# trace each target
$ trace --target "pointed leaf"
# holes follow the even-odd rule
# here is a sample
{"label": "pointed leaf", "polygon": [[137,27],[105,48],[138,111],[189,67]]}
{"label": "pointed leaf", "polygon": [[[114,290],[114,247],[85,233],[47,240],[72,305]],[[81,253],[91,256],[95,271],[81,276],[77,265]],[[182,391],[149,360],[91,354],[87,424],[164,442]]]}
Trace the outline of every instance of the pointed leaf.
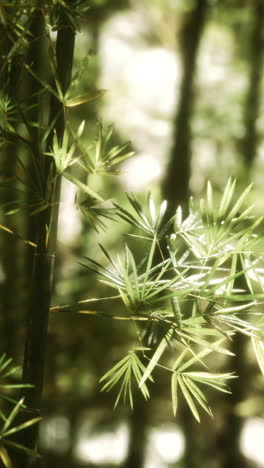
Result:
{"label": "pointed leaf", "polygon": [[0,459],[1,459],[3,464],[5,468],[13,468],[13,465],[11,460],[9,456],[7,451],[3,445],[1,445],[0,448]]}
{"label": "pointed leaf", "polygon": [[178,377],[176,372],[174,372],[172,373],[171,382],[171,389],[172,401],[173,411],[173,415],[176,416],[177,410],[178,401],[177,388],[178,381],[177,378]]}
{"label": "pointed leaf", "polygon": [[251,338],[254,351],[259,365],[261,371],[264,376],[264,345],[263,340],[260,339],[256,337],[253,337]]}
{"label": "pointed leaf", "polygon": [[139,384],[139,387],[141,387],[149,377],[150,377],[151,373],[158,363],[167,346],[168,346],[168,343],[173,335],[173,328],[171,328],[166,334],[164,338],[161,341],[155,352],[152,357],[145,371]]}
{"label": "pointed leaf", "polygon": [[199,414],[196,407],[193,399],[181,375],[179,373],[178,377],[178,381],[185,399],[189,406],[195,418],[199,423],[200,421],[200,419]]}

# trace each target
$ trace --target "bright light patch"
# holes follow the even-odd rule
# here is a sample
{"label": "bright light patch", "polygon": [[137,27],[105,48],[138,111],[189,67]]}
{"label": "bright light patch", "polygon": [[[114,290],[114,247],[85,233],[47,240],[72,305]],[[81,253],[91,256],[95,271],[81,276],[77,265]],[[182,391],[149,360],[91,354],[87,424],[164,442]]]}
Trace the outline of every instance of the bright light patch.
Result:
{"label": "bright light patch", "polygon": [[76,237],[80,232],[81,225],[79,213],[75,205],[74,200],[76,192],[76,187],[71,183],[63,178],[62,180],[61,195],[60,211],[59,215],[58,232],[58,238],[61,243],[68,244],[73,242]]}
{"label": "bright light patch", "polygon": [[[99,433],[94,433],[92,425],[87,427],[86,430],[81,429],[80,436],[75,447],[74,454],[75,458],[80,462],[86,462],[102,466],[107,464],[116,465],[122,464],[126,458],[129,444],[129,426],[124,422],[118,426],[116,430],[112,431],[107,431]],[[148,431],[146,450],[146,459],[145,468],[166,468],[168,464],[177,462],[182,457],[184,450],[184,438],[182,432],[172,424],[167,424]]]}
{"label": "bright light patch", "polygon": [[150,155],[145,154],[141,154],[128,160],[127,163],[122,166],[122,171],[125,172],[121,175],[121,179],[126,188],[131,191],[136,192],[146,188],[146,185],[150,184],[159,179],[161,175],[162,171],[161,165],[157,159]]}
{"label": "bright light patch", "polygon": [[164,169],[164,161],[169,150],[172,133],[172,126],[171,119],[175,109],[181,68],[179,59],[173,51],[160,46],[149,46],[146,37],[148,27],[144,17],[141,13],[127,11],[121,14],[115,15],[107,21],[100,35],[99,58],[102,65],[101,69],[100,86],[109,90],[105,97],[104,118],[114,123],[123,137],[131,139],[135,149],[140,155],[137,160],[135,157],[122,168],[128,173],[121,179],[129,190],[138,191],[144,189],[146,184],[157,181],[161,176]]}
{"label": "bright light patch", "polygon": [[176,60],[175,54],[161,47],[149,47],[135,52],[131,61],[127,64],[125,77],[131,98],[148,112],[157,113],[165,117],[170,117],[174,110],[175,106],[177,77],[179,77],[179,65]]}
{"label": "bright light patch", "polygon": [[178,461],[183,455],[184,451],[184,437],[181,431],[171,424],[170,424],[151,430],[149,436],[149,440],[147,452],[147,457],[146,468],[165,468],[168,463],[174,463]]}
{"label": "bright light patch", "polygon": [[108,463],[109,464],[118,465],[124,461],[127,453],[129,437],[129,432],[126,424],[121,424],[115,432],[107,432],[87,438],[80,438],[75,449],[75,457],[80,461],[101,465]]}
{"label": "bright light patch", "polygon": [[242,453],[247,457],[255,462],[259,464],[260,467],[264,467],[264,454],[263,450],[264,430],[264,419],[258,418],[252,418],[247,420],[242,431],[240,443]]}

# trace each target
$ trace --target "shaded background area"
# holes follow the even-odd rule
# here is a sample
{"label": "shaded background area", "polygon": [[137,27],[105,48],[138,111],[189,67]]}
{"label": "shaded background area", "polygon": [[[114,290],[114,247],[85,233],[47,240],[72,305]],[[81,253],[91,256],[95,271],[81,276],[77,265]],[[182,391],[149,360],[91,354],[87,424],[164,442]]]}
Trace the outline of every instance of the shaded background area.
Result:
{"label": "shaded background area", "polygon": [[[115,0],[91,0],[90,8],[83,18],[76,39],[73,72],[81,67],[86,68],[79,85],[81,90],[107,89],[103,97],[72,110],[71,117],[76,127],[85,118],[87,145],[95,138],[98,118],[106,124],[114,124],[116,142],[130,141],[137,154],[125,163],[119,176],[95,179],[92,186],[113,200],[125,201],[125,191],[137,193],[142,198],[149,189],[154,195],[168,200],[170,214],[179,203],[185,205],[189,196],[200,197],[209,178],[220,196],[230,175],[238,178],[238,191],[253,180],[252,200],[256,205],[256,214],[262,214],[264,161],[263,105],[264,7],[262,0]],[[230,370],[238,370],[240,377],[234,386],[232,397],[211,392],[208,396],[215,416],[213,420],[204,414],[200,425],[195,421],[183,401],[176,420],[172,415],[167,382],[161,372],[156,381],[150,402],[145,403],[139,394],[133,414],[129,408],[120,406],[113,411],[113,393],[100,393],[99,379],[122,354],[133,333],[127,324],[68,314],[51,313],[47,348],[43,405],[44,419],[40,427],[40,445],[44,455],[42,467],[62,466],[66,468],[92,467],[157,468],[173,467],[184,468],[236,468],[263,467],[264,408],[263,401],[264,382],[245,340],[234,340],[232,345],[238,356],[237,362],[230,362]],[[124,224],[107,222],[107,230],[96,233],[75,206],[76,190],[70,182],[63,180],[58,235],[58,255],[55,270],[55,287],[52,303],[63,305],[79,300],[104,295],[104,287],[94,275],[81,267],[78,262],[84,254],[104,262],[98,243],[103,243],[115,256],[129,228]],[[21,364],[25,335],[25,310],[29,285],[30,258],[29,247],[1,231],[0,291],[1,295],[1,352],[6,352]],[[1,179],[11,181],[17,168],[14,154],[4,149],[1,155]],[[20,214],[12,213],[8,220],[10,228],[19,226],[29,239],[31,226]],[[12,202],[15,194],[9,183],[0,188],[2,203]],[[15,79],[8,84],[10,94],[21,93]],[[8,41],[1,40],[2,55],[9,49]],[[34,79],[22,85],[33,93]],[[1,224],[7,223],[3,210],[1,214]],[[2,78],[1,90],[6,86]]]}

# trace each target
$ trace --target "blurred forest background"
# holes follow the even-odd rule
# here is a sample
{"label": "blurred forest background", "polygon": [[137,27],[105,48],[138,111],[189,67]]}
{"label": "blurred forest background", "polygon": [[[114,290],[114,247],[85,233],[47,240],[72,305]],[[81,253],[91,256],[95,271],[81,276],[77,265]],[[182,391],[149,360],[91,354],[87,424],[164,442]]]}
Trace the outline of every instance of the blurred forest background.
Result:
{"label": "blurred forest background", "polygon": [[[196,198],[203,194],[208,178],[220,196],[230,175],[238,178],[238,193],[250,182],[255,183],[251,195],[257,215],[263,212],[264,143],[263,118],[264,0],[89,0],[89,10],[82,12],[75,40],[73,71],[84,70],[78,79],[78,93],[98,98],[68,108],[74,129],[86,120],[83,136],[87,146],[96,139],[99,121],[114,126],[113,138],[117,145],[130,141],[135,155],[120,165],[121,174],[108,177],[96,176],[92,182],[93,189],[107,198],[120,202],[125,202],[125,192],[133,192],[143,199],[147,191],[151,191],[155,198],[167,199],[171,215],[178,204],[186,205],[190,194]],[[83,467],[166,468],[235,468],[264,467],[263,439],[264,431],[263,378],[244,340],[233,341],[239,357],[231,363],[241,376],[233,386],[233,395],[219,394],[212,389],[209,396],[215,419],[203,414],[200,425],[195,421],[185,403],[180,406],[177,418],[173,418],[166,382],[161,374],[153,388],[151,401],[145,402],[140,394],[132,413],[129,407],[120,405],[113,411],[113,393],[100,393],[99,379],[120,356],[129,339],[131,331],[129,324],[68,313],[50,312],[46,351],[40,446],[43,454],[42,467],[79,468]],[[97,243],[101,243],[115,256],[129,228],[125,223],[106,221],[106,229],[94,231],[94,222],[76,207],[76,185],[64,179],[62,183],[52,306],[56,306],[104,295],[104,289],[97,277],[79,264],[82,256],[91,256],[101,262],[106,261]],[[26,315],[33,247],[1,229],[0,236],[1,352],[13,357],[16,363],[23,364],[26,329]],[[38,57],[34,48],[42,35],[33,13],[27,27],[31,27],[24,53],[14,49],[15,39],[9,29],[4,2],[0,2],[1,95],[8,83],[10,97],[34,96],[38,82],[21,64],[37,63],[38,73],[47,74],[47,56]],[[2,145],[0,165],[1,188],[0,195],[2,206],[0,224],[18,233],[21,238],[32,240],[32,217],[14,208],[17,197],[13,182],[16,174],[22,172],[15,155],[19,151],[26,166],[30,165],[24,150],[14,145]],[[33,104],[30,109],[32,122],[37,119]],[[4,59],[13,49],[9,65]],[[7,80],[11,60],[13,76]],[[70,54],[66,41],[64,54]],[[55,41],[56,32],[51,31],[51,38]]]}

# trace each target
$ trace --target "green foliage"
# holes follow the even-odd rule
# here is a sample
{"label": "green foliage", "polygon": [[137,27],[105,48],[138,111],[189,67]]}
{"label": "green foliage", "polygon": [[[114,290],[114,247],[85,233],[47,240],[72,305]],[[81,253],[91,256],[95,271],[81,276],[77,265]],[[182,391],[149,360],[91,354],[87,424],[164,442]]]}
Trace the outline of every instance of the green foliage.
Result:
{"label": "green foliage", "polygon": [[165,201],[160,205],[159,209],[156,208],[153,200],[150,194],[148,194],[148,209],[146,213],[140,204],[135,197],[135,196],[127,194],[127,197],[136,215],[133,214],[117,204],[115,204],[116,209],[117,208],[119,216],[131,225],[140,229],[145,234],[145,238],[150,240],[154,237],[158,239],[163,238],[170,226],[173,222],[174,218],[171,219],[163,226],[162,222],[166,211],[167,206],[167,202]]}
{"label": "green foliage", "polygon": [[86,149],[81,145],[84,157],[81,165],[85,171],[89,174],[107,175],[112,174],[119,174],[120,172],[112,169],[113,167],[134,155],[134,151],[126,151],[128,148],[128,144],[118,146],[120,145],[113,146],[111,143],[111,137],[114,129],[111,127],[106,130],[104,130],[100,121],[98,124],[98,132],[96,142]]}
{"label": "green foliage", "polygon": [[[5,90],[1,90],[0,109],[0,146],[14,145],[25,148],[31,158],[28,170],[23,160],[18,160],[17,189],[19,199],[5,205],[6,214],[12,214],[25,207],[32,216],[59,205],[55,187],[58,176],[64,177],[77,187],[76,204],[95,229],[105,227],[105,219],[122,219],[134,229],[129,235],[142,244],[143,258],[138,258],[128,240],[117,259],[101,245],[108,266],[88,257],[83,262],[85,267],[97,273],[104,285],[116,290],[116,296],[109,296],[107,313],[100,310],[102,302],[107,303],[107,299],[92,299],[65,307],[57,307],[52,310],[70,310],[133,324],[133,335],[126,354],[101,378],[102,391],[118,390],[115,405],[128,400],[133,409],[134,391],[139,390],[146,400],[150,397],[149,387],[158,371],[166,373],[171,386],[172,413],[177,414],[179,396],[185,400],[196,420],[200,421],[199,409],[213,416],[203,387],[229,393],[228,382],[236,376],[231,373],[219,371],[207,358],[215,354],[232,359],[229,344],[236,333],[242,333],[250,338],[260,369],[264,374],[263,322],[258,303],[263,299],[262,237],[257,231],[262,219],[253,220],[252,207],[243,208],[250,187],[236,200],[236,182],[229,179],[220,203],[215,203],[210,182],[207,188],[207,196],[196,209],[190,201],[189,215],[184,217],[180,206],[171,220],[166,218],[166,200],[157,207],[150,194],[144,207],[133,194],[127,195],[129,206],[113,205],[91,188],[90,176],[107,176],[120,173],[115,167],[133,154],[127,145],[112,145],[113,128],[105,128],[99,123],[96,137],[84,138],[85,121],[73,129],[68,115],[71,109],[98,99],[104,94],[105,90],[78,91],[81,77],[90,62],[86,56],[65,92],[59,78],[55,48],[49,31],[62,31],[64,19],[76,31],[80,17],[91,6],[96,8],[105,7],[109,0],[79,1],[49,0],[42,3],[23,0],[16,0],[0,6],[0,21],[12,34],[11,44],[1,63],[1,72],[3,76],[14,59],[22,60],[32,39],[29,28],[32,14],[40,11],[46,21],[45,39],[49,45],[48,63],[51,76],[47,79],[39,77],[31,63],[24,64],[25,74],[39,84],[38,98],[56,98],[61,105],[61,110],[48,121],[28,118],[32,109],[31,99],[13,100]],[[9,468],[12,464],[7,448],[12,447],[33,454],[30,450],[10,440],[9,436],[39,421],[37,417],[20,424],[16,423],[17,414],[24,409],[23,399],[16,401],[9,394],[9,390],[23,385],[5,382],[16,369],[9,367],[11,362],[3,356],[0,360],[0,398],[8,401],[13,406],[8,414],[1,412],[0,455],[3,464]],[[66,124],[63,135],[59,138],[54,129],[62,113]],[[179,2],[179,9],[191,11],[194,1]],[[43,177],[43,168],[46,156],[52,170]],[[113,300],[119,302],[120,315],[111,312]],[[20,238],[13,230],[1,225],[0,228]],[[86,310],[89,303],[93,303],[93,311]],[[48,234],[51,226],[46,226]]]}
{"label": "green foliage", "polygon": [[16,400],[10,396],[10,391],[17,389],[22,389],[27,387],[31,387],[31,385],[22,383],[12,383],[11,377],[16,374],[20,367],[11,365],[12,359],[3,354],[0,358],[0,404],[5,400],[11,404],[11,409],[9,413],[5,414],[0,407],[0,437],[1,441],[0,446],[0,458],[3,464],[7,468],[12,468],[13,466],[9,453],[9,448],[24,452],[31,456],[38,456],[36,453],[11,439],[10,436],[29,427],[34,424],[38,423],[41,419],[40,417],[25,420],[27,421],[17,424],[16,419],[18,415],[21,411],[25,411],[25,406],[23,403],[24,399]]}
{"label": "green foliage", "polygon": [[[19,162],[16,190],[20,198],[12,201],[12,205],[5,206],[6,213],[11,214],[25,208],[32,215],[51,208],[58,204],[55,187],[57,177],[61,175],[77,186],[82,195],[77,197],[77,204],[93,225],[103,226],[102,217],[112,217],[112,211],[97,205],[105,200],[88,185],[87,176],[91,174],[110,175],[118,173],[115,165],[132,156],[133,152],[127,149],[127,145],[115,145],[111,144],[112,129],[103,130],[102,124],[98,124],[98,134],[96,138],[89,134],[88,139],[95,142],[87,146],[87,134],[85,144],[80,140],[86,123],[81,123],[76,133],[72,127],[68,115],[70,109],[90,102],[101,97],[106,90],[91,90],[80,93],[78,90],[81,78],[89,64],[89,53],[79,66],[66,90],[62,87],[55,47],[50,35],[51,29],[60,30],[64,23],[72,26],[76,31],[80,17],[89,7],[89,1],[78,1],[50,0],[42,2],[40,10],[38,2],[30,2],[19,0],[15,2],[7,2],[0,8],[0,20],[4,30],[13,32],[12,40],[5,46],[9,51],[2,65],[2,71],[10,66],[15,54],[19,55],[25,70],[26,78],[38,82],[38,91],[34,96],[35,100],[32,105],[32,96],[14,100],[4,86],[1,90],[0,105],[0,146],[17,145],[31,155],[31,163],[27,166],[21,158]],[[32,39],[30,31],[31,17],[42,17],[45,32],[42,39],[47,47],[49,78],[40,76],[32,63],[26,63],[28,50]],[[39,109],[33,120],[31,116],[38,100],[43,100],[44,95],[47,100],[54,97],[61,105],[51,117],[47,125],[44,109]],[[43,154],[53,158],[56,166],[55,174],[53,164],[48,164],[49,172],[43,181],[43,165],[40,161]],[[55,131],[56,126],[63,113],[66,126],[63,137],[58,137]],[[77,177],[68,169],[76,163],[82,171]],[[36,122],[36,115],[41,116]],[[95,221],[99,215],[99,222]],[[36,38],[40,42],[40,37]]]}
{"label": "green foliage", "polygon": [[[232,356],[228,346],[235,333],[242,333],[251,338],[258,362],[263,371],[263,319],[258,305],[264,297],[263,283],[260,279],[263,258],[260,254],[263,244],[263,237],[256,231],[263,218],[253,219],[251,212],[253,207],[243,208],[250,186],[234,202],[236,183],[230,179],[219,203],[215,203],[211,186],[208,182],[206,198],[195,208],[191,199],[189,214],[184,220],[180,206],[174,217],[167,222],[163,221],[166,209],[165,201],[158,209],[149,195],[146,210],[133,195],[127,196],[133,212],[116,204],[117,214],[135,228],[138,241],[144,243],[145,257],[138,261],[129,246],[125,243],[123,256],[119,255],[114,261],[107,250],[101,246],[110,267],[102,265],[88,257],[84,266],[100,275],[101,281],[117,291],[118,295],[108,297],[123,302],[123,315],[119,317],[103,314],[114,319],[126,319],[134,322],[136,332],[135,339],[139,344],[142,354],[141,360],[136,359],[133,351],[107,372],[101,380],[106,382],[102,389],[109,391],[119,383],[120,388],[115,404],[128,395],[131,406],[133,406],[133,389],[132,382],[135,376],[138,387],[146,398],[146,382],[153,379],[152,375],[159,368],[170,375],[173,411],[176,415],[179,389],[196,419],[200,420],[198,407],[213,415],[202,387],[207,386],[223,392],[230,392],[227,382],[235,377],[232,373],[212,370],[205,359],[209,354],[216,353],[223,356]],[[84,312],[82,306],[87,307],[87,301],[58,309]],[[91,300],[95,309],[92,314],[100,314],[95,300]]]}
{"label": "green foliage", "polygon": [[[2,146],[21,142],[30,149],[32,165],[27,168],[19,158],[19,176],[17,176],[17,193],[20,197],[4,206],[7,214],[12,214],[25,208],[32,216],[59,203],[54,197],[54,183],[57,177],[61,175],[75,185],[79,191],[76,198],[76,202],[81,211],[88,219],[93,227],[105,227],[102,218],[112,219],[114,208],[87,184],[89,174],[104,176],[120,174],[114,167],[132,156],[134,152],[128,149],[128,144],[113,146],[111,140],[113,128],[109,128],[105,131],[99,122],[97,136],[91,144],[87,146],[81,140],[85,126],[85,120],[80,124],[76,132],[68,125],[60,142],[54,129],[58,115],[52,120],[50,127],[44,130],[39,124],[40,136],[40,148],[44,146],[52,132],[53,136],[51,147],[44,154],[54,159],[56,170],[56,178],[50,176],[44,183],[41,172],[42,168],[34,155],[34,149],[30,140],[31,126],[36,124],[27,122],[28,138],[13,129],[13,122],[19,120],[19,114],[15,120],[12,114],[24,112],[21,108],[17,109],[11,102],[7,96],[3,96],[0,102],[0,110],[2,114],[0,129],[0,141]],[[68,170],[77,163],[79,169],[78,176]],[[59,100],[59,95],[54,90],[54,94]],[[3,181],[1,185],[5,185],[6,181]],[[30,202],[28,198],[28,191],[30,195]],[[2,227],[8,231],[10,228]]]}
{"label": "green foliage", "polygon": [[[128,395],[131,408],[133,408],[133,399],[132,384],[134,379],[138,385],[145,399],[149,399],[149,392],[147,387],[145,383],[140,384],[143,376],[146,372],[146,368],[139,358],[136,353],[137,352],[148,350],[148,348],[138,347],[133,350],[129,351],[128,355],[122,359],[101,378],[99,382],[107,381],[103,386],[101,391],[109,391],[117,384],[121,381],[122,383],[115,402],[115,408],[123,394],[123,401],[125,402]],[[149,378],[152,382],[153,380],[150,375]]]}

